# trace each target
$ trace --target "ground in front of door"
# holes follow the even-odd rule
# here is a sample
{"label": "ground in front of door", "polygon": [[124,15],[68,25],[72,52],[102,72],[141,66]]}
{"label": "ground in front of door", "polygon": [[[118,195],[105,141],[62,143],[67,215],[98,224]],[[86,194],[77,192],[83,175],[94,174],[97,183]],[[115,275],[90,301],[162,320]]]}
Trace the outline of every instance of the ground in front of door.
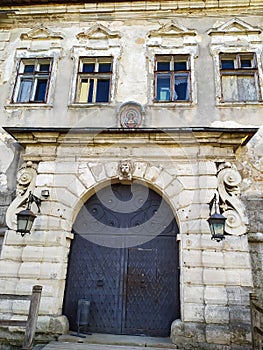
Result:
{"label": "ground in front of door", "polygon": [[178,348],[173,344],[172,344],[169,338],[160,338],[154,337],[134,336],[116,335],[108,334],[92,334],[90,335],[86,335],[85,338],[80,337],[72,335],[64,335],[59,337],[59,341],[53,341],[46,345],[39,345],[35,346],[33,350],[140,350],[141,347],[146,348],[153,350],[161,350],[165,349],[172,350]]}

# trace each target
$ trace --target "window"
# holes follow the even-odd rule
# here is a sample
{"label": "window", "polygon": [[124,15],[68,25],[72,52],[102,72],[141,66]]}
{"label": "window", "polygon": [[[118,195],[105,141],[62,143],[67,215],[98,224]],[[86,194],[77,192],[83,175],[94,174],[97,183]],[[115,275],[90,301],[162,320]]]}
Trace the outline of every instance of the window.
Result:
{"label": "window", "polygon": [[155,69],[155,100],[160,102],[165,101],[169,102],[176,101],[190,101],[190,65],[189,56],[183,55],[163,56],[159,55],[161,56],[156,56]]}
{"label": "window", "polygon": [[259,86],[257,64],[255,54],[251,53],[241,53],[237,54],[220,54],[220,65],[221,77],[222,95],[221,97],[223,102],[252,101],[258,101],[261,99]]}
{"label": "window", "polygon": [[110,92],[112,72],[112,57],[98,57],[96,58],[81,58],[79,63],[76,99],[76,103],[104,103],[109,102],[110,98]]}
{"label": "window", "polygon": [[52,60],[50,59],[22,59],[19,64],[17,79],[13,97],[13,102],[18,103],[45,103],[47,100],[47,95],[51,72]]}

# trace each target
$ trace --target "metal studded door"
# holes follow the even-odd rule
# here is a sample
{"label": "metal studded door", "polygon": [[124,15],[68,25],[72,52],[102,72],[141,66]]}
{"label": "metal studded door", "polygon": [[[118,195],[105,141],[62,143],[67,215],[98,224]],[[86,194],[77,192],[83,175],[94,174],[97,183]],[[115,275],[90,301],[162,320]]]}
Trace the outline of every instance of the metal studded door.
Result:
{"label": "metal studded door", "polygon": [[178,228],[176,222],[169,206],[158,194],[144,186],[136,184],[131,186],[116,184],[101,190],[89,199],[80,211],[73,228],[75,234],[70,253],[63,310],[64,314],[68,317],[71,329],[76,330],[77,303],[79,299],[87,299],[91,302],[88,328],[90,332],[99,332],[125,334],[142,334],[156,336],[169,336],[171,322],[179,317],[179,290],[178,249],[176,239]]}

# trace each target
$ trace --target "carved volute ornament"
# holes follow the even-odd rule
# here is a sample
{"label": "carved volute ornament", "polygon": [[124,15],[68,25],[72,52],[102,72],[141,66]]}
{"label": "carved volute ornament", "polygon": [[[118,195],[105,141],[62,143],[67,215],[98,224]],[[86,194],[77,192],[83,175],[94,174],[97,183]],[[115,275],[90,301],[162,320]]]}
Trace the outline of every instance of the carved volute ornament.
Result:
{"label": "carved volute ornament", "polygon": [[17,177],[17,182],[16,197],[10,205],[7,210],[6,215],[6,222],[8,227],[13,230],[16,230],[16,217],[15,215],[17,211],[21,210],[26,203],[29,195],[29,192],[33,192],[35,186],[35,182],[37,174],[36,167],[30,160],[22,165],[18,172]]}
{"label": "carved volute ornament", "polygon": [[220,208],[222,209],[222,213],[227,219],[226,221],[225,232],[231,235],[239,236],[247,233],[248,219],[245,213],[245,208],[243,204],[240,199],[240,189],[241,177],[237,169],[233,164],[228,163],[224,163],[219,166],[218,173],[218,190],[220,202]]}
{"label": "carved volute ornament", "polygon": [[120,181],[126,180],[131,181],[132,179],[133,164],[132,163],[130,160],[122,160],[124,161],[120,161],[119,166],[119,175],[118,177]]}

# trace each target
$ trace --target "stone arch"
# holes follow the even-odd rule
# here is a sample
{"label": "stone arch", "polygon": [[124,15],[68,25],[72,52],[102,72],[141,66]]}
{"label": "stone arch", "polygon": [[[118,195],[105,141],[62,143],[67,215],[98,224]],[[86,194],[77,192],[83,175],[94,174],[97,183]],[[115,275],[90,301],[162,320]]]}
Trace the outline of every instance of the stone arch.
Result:
{"label": "stone arch", "polygon": [[[132,180],[144,183],[163,197],[170,206],[176,219],[180,232],[182,232],[182,228],[181,223],[184,219],[184,208],[188,207],[191,203],[191,198],[184,196],[185,186],[174,176],[172,172],[154,164],[147,162],[133,161]],[[71,206],[71,210],[68,214],[69,221],[73,224],[74,221],[81,207],[88,199],[94,193],[101,188],[107,186],[110,182],[119,182],[119,162],[115,161],[104,163],[84,162],[78,164],[78,169],[76,175],[69,180],[70,184],[62,190],[70,191],[72,196]],[[62,205],[66,197],[61,190],[60,200]],[[57,188],[62,186],[58,179],[57,184]]]}

